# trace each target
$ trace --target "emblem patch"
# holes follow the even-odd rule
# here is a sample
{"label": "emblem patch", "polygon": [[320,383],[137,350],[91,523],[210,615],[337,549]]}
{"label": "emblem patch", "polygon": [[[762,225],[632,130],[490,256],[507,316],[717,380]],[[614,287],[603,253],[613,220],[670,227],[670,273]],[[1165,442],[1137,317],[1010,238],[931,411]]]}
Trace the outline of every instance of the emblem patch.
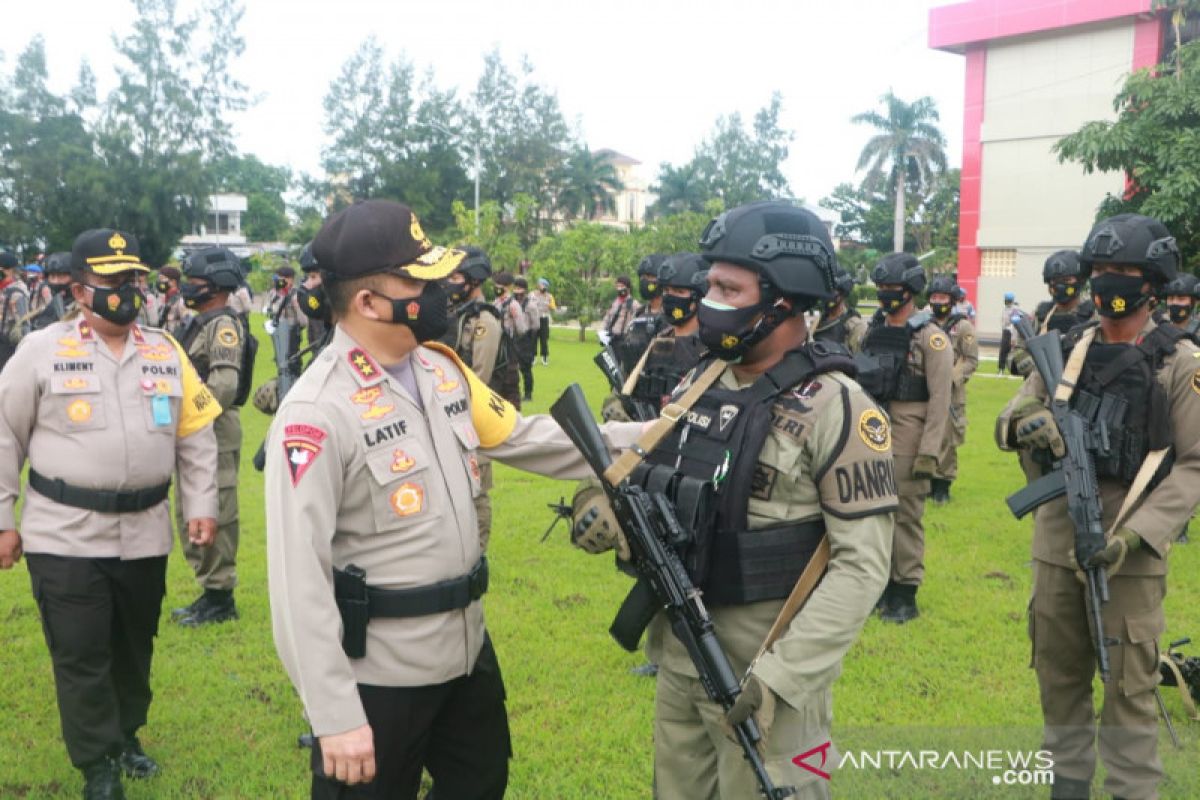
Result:
{"label": "emblem patch", "polygon": [[68,378],[63,383],[64,388],[75,390],[84,389],[88,387],[88,381],[83,378]]}
{"label": "emblem patch", "polygon": [[360,348],[351,349],[347,354],[348,362],[356,374],[364,381],[370,381],[375,379],[379,374],[379,369],[369,355]]}
{"label": "emblem patch", "polygon": [[217,332],[216,336],[218,343],[226,347],[236,347],[239,343],[239,339],[237,331],[232,328],[223,328]]}
{"label": "emblem patch", "polygon": [[858,425],[858,431],[861,439],[869,447],[878,452],[883,452],[889,449],[891,443],[890,426],[882,413],[874,409],[868,409],[861,414]]}
{"label": "emblem patch", "polygon": [[434,373],[439,382],[436,386],[436,390],[441,393],[447,393],[459,387],[459,382],[454,379],[447,380],[443,369],[438,366],[434,366]]}
{"label": "emblem patch", "polygon": [[165,361],[170,359],[172,354],[172,347],[168,344],[162,343],[157,345],[143,344],[138,346],[138,351],[143,358],[153,361]]}
{"label": "emblem patch", "polygon": [[56,351],[56,355],[60,357],[75,358],[83,357],[88,355],[88,351],[81,348],[68,347],[61,350]]}
{"label": "emblem patch", "polygon": [[410,482],[405,482],[390,495],[390,503],[393,510],[399,517],[406,517],[420,512],[423,508],[424,501],[423,488],[418,484]]}
{"label": "emblem patch", "polygon": [[412,213],[411,217],[410,232],[411,237],[418,242],[423,242],[426,238],[425,234],[416,215]]}
{"label": "emblem patch", "polygon": [[402,474],[411,470],[416,464],[415,460],[402,449],[396,449],[393,453],[393,460],[390,468],[392,473],[397,474]]}
{"label": "emblem patch", "polygon": [[1121,313],[1125,311],[1126,307],[1126,302],[1124,298],[1117,296],[1112,301],[1111,305],[1114,312]]}
{"label": "emblem patch", "polygon": [[[1191,384],[1194,391],[1198,394],[1200,394],[1200,370],[1197,370],[1193,375]],[[1200,352],[1195,356],[1200,358]]]}
{"label": "emblem patch", "polygon": [[293,486],[296,487],[300,480],[322,450],[321,444],[327,436],[324,430],[315,426],[302,424],[285,425],[283,446]]}
{"label": "emblem patch", "polygon": [[929,340],[929,345],[933,350],[938,351],[944,350],[948,345],[948,339],[943,333],[934,333]]}
{"label": "emblem patch", "polygon": [[474,480],[478,481],[481,480],[481,473],[477,457],[473,454],[468,457],[468,465],[470,473]]}
{"label": "emblem patch", "polygon": [[394,411],[396,407],[392,404],[383,404],[381,405],[372,405],[360,415],[362,420],[376,420],[381,419]]}
{"label": "emblem patch", "polygon": [[740,409],[734,405],[722,405],[719,411],[719,431],[723,432],[728,426],[737,416]]}
{"label": "emblem patch", "polygon": [[120,298],[116,295],[109,295],[107,299],[107,306],[110,311],[116,311],[120,304]]}
{"label": "emblem patch", "polygon": [[415,320],[418,318],[420,310],[420,303],[414,301],[407,304],[406,309],[406,313],[409,320]]}
{"label": "emblem patch", "polygon": [[83,423],[88,421],[92,416],[92,406],[88,401],[80,399],[74,401],[68,405],[66,413],[69,419],[75,423]]}

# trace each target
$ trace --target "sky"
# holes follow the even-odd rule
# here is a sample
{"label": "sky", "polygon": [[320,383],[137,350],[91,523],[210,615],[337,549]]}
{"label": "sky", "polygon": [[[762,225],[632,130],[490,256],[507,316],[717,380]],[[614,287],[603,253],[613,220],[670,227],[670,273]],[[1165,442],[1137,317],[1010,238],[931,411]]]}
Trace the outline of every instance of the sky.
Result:
{"label": "sky", "polygon": [[[652,183],[662,162],[685,163],[720,115],[738,111],[747,123],[777,89],[783,96],[782,126],[796,133],[783,169],[794,195],[815,203],[841,182],[854,181],[857,157],[872,130],[849,122],[854,113],[879,108],[879,97],[889,89],[908,101],[927,94],[937,103],[951,167],[962,163],[963,57],[927,48],[928,12],[946,0],[862,0],[852,3],[801,0],[612,0],[585,4],[566,0],[248,0],[241,28],[247,49],[233,68],[258,101],[233,121],[240,150],[300,172],[318,173],[324,143],[322,100],[343,64],[372,33],[392,57],[402,53],[420,70],[431,67],[439,85],[470,93],[480,73],[484,54],[496,46],[512,67],[525,55],[535,67],[534,79],[557,93],[564,113],[592,149],[611,148],[642,161],[641,176]],[[45,37],[52,88],[65,91],[75,80],[82,55],[92,64],[102,97],[114,84],[117,55],[109,36],[131,28],[134,10],[130,0],[5,0],[0,69],[9,74],[17,54],[36,33]],[[184,12],[200,0],[179,0]]]}

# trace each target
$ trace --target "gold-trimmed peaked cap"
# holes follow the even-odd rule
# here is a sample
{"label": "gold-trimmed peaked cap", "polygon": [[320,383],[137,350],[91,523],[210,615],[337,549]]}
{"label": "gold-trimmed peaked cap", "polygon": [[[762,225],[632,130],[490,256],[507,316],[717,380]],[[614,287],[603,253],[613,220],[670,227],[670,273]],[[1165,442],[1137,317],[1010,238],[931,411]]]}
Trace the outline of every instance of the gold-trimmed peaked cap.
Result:
{"label": "gold-trimmed peaked cap", "polygon": [[149,268],[141,261],[138,240],[133,234],[107,228],[87,230],[78,235],[73,244],[71,256],[73,269],[92,272],[98,275],[109,276],[128,271],[150,272]]}
{"label": "gold-trimmed peaked cap", "polygon": [[387,200],[366,200],[357,202],[326,220],[312,244],[312,252],[321,268],[338,278],[350,279],[384,271],[392,271],[419,280],[439,280],[451,274],[466,256],[462,251],[433,245],[422,229],[419,220],[407,205]]}

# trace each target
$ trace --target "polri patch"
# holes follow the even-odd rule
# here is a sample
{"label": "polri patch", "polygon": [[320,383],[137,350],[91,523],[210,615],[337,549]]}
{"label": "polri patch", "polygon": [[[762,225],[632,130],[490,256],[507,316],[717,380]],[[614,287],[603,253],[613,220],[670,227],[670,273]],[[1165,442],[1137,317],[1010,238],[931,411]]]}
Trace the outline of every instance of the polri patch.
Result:
{"label": "polri patch", "polygon": [[80,399],[72,402],[68,405],[66,411],[68,418],[71,422],[79,424],[86,422],[91,419],[93,411],[90,402]]}
{"label": "polri patch", "polygon": [[412,482],[405,482],[390,495],[390,504],[395,514],[400,517],[406,517],[420,512],[424,505],[424,494],[422,485]]}
{"label": "polri patch", "polygon": [[875,409],[868,409],[861,414],[858,424],[858,432],[863,442],[872,449],[878,452],[885,452],[890,448],[891,444],[890,426],[886,419],[881,412]]}
{"label": "polri patch", "polygon": [[224,327],[217,332],[216,337],[219,344],[231,348],[236,347],[239,343],[239,337],[237,331],[232,327]]}

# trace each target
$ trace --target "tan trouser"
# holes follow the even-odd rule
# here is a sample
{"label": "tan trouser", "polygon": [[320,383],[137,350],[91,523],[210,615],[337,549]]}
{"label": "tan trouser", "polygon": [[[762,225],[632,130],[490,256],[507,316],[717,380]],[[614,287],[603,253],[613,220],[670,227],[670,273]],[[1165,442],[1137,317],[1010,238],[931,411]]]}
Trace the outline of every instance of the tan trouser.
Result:
{"label": "tan trouser", "polygon": [[[1107,768],[1104,792],[1132,800],[1155,798],[1164,771],[1157,753],[1158,715],[1153,692],[1159,681],[1158,641],[1165,628],[1162,604],[1166,589],[1165,576],[1125,576],[1117,575],[1109,580],[1110,601],[1101,608],[1105,634],[1121,642],[1108,648],[1111,669],[1099,718],[1099,753]],[[1090,782],[1095,768],[1097,734],[1093,701],[1093,678],[1096,666],[1083,586],[1071,570],[1035,561],[1033,596],[1030,603],[1029,630],[1032,643],[1032,665],[1038,678],[1045,729],[1044,748],[1053,754],[1056,775]]]}
{"label": "tan trouser", "polygon": [[[758,784],[739,746],[725,736],[721,723],[723,712],[718,705],[709,700],[699,681],[661,667],[657,676],[655,726],[655,797],[661,800],[761,800]],[[792,763],[793,758],[830,741],[832,692],[817,693],[811,705],[797,710],[781,700],[777,702],[775,718],[766,741],[765,760],[769,774],[778,786],[789,785],[796,787],[798,793],[792,796],[804,800],[823,800],[830,797],[829,781]],[[839,758],[834,748],[826,750],[825,772],[832,772]],[[804,762],[822,769],[818,753]]]}
{"label": "tan trouser", "polygon": [[492,519],[492,510],[489,492],[493,485],[492,463],[483,461],[480,465],[480,478],[482,489],[480,495],[473,500],[477,516],[477,523],[481,553],[486,554],[487,547],[489,542]]}
{"label": "tan trouser", "polygon": [[951,418],[946,430],[946,434],[938,460],[938,477],[953,482],[957,477],[957,450],[964,443],[967,423],[966,406],[952,406],[950,410]]}
{"label": "tan trouser", "polygon": [[898,509],[895,515],[892,558],[890,579],[897,583],[919,586],[924,580],[924,533],[922,521],[924,510],[924,499],[930,490],[929,480],[913,480],[911,476],[915,456],[895,456],[895,464],[898,495]]}
{"label": "tan trouser", "polygon": [[197,547],[188,542],[186,521],[182,519],[181,508],[176,496],[176,510],[177,528],[183,554],[196,575],[202,589],[230,590],[237,586],[236,565],[239,537],[239,516],[237,486],[238,451],[218,453],[218,528],[215,542],[210,547]]}

